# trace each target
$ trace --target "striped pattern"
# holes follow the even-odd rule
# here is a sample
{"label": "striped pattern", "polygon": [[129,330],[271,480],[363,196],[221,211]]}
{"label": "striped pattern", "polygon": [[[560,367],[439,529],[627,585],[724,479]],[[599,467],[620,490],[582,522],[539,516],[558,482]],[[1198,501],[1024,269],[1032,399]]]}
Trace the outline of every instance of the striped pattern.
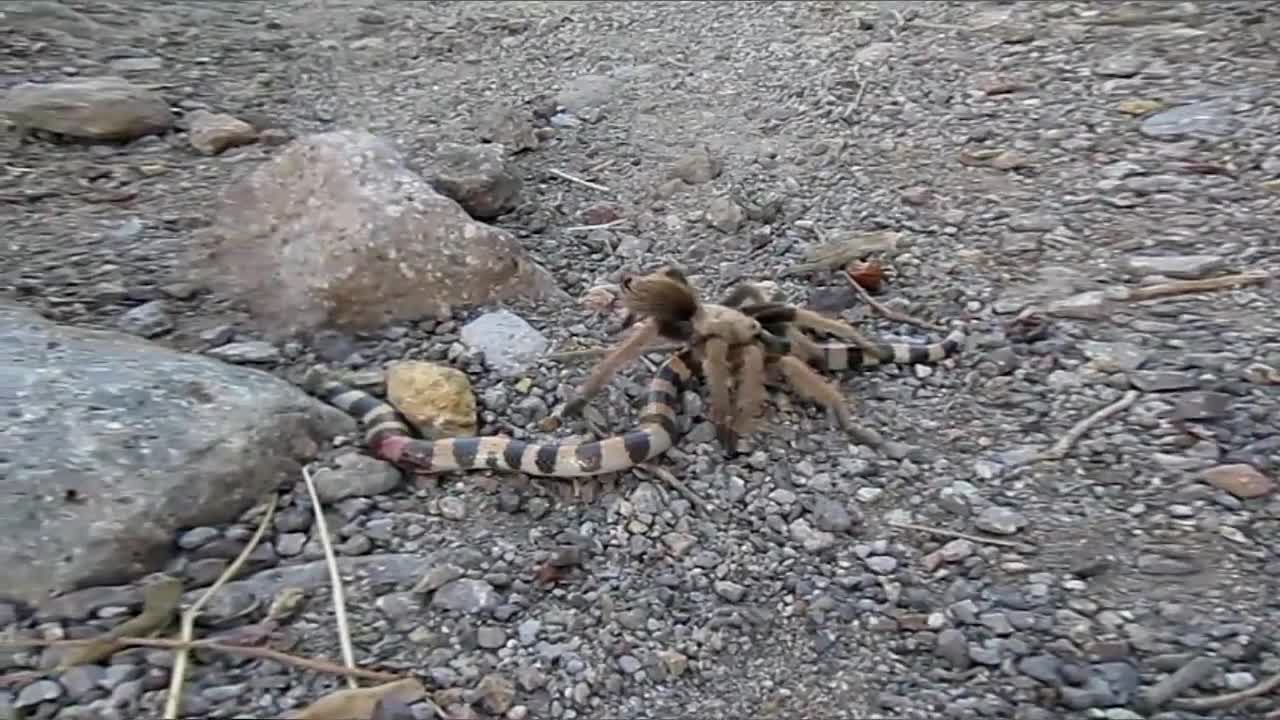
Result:
{"label": "striped pattern", "polygon": [[421,474],[478,469],[518,472],[539,476],[578,477],[617,472],[654,458],[670,449],[679,437],[678,415],[680,406],[680,394],[695,372],[692,350],[685,350],[674,354],[661,366],[648,386],[645,403],[636,429],[621,435],[593,441],[535,443],[499,436],[449,438],[431,441],[415,438],[396,410],[389,404],[365,392],[332,380],[319,380],[308,383],[308,390],[321,399],[357,418],[365,429],[365,445],[375,456]]}
{"label": "striped pattern", "polygon": [[841,343],[817,344],[821,356],[814,361],[824,370],[835,371],[874,367],[885,364],[915,364],[934,363],[956,354],[961,350],[966,338],[964,331],[957,328],[940,342],[929,344],[895,343],[880,343],[876,345],[878,357],[870,355],[857,345]]}

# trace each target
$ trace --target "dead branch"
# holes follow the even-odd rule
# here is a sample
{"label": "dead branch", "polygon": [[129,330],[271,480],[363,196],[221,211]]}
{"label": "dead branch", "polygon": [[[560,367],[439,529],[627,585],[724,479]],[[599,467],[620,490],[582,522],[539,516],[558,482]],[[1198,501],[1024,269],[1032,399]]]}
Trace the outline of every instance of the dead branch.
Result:
{"label": "dead branch", "polygon": [[[1174,700],[1171,705],[1180,709],[1199,711],[1225,708],[1255,697],[1265,695],[1280,689],[1280,674],[1276,674],[1248,688],[1215,696],[1203,698]],[[1280,710],[1270,714],[1266,718],[1280,717]]]}
{"label": "dead branch", "polygon": [[877,301],[847,272],[841,273],[862,300],[875,312],[888,320],[905,323],[936,331],[946,331],[945,327],[909,315],[892,309]]}
{"label": "dead branch", "polygon": [[1142,287],[1128,288],[1123,300],[1130,302],[1135,302],[1180,295],[1238,288],[1262,283],[1271,277],[1266,270],[1252,270],[1246,272],[1218,277],[1193,280],[1179,280]]}
{"label": "dead branch", "polygon": [[[232,644],[208,640],[194,640],[190,642],[179,640],[158,638],[122,637],[115,640],[121,647],[144,647],[164,649],[196,649],[271,660],[309,670],[382,682],[400,679],[404,676],[358,668],[347,668],[331,662],[302,657],[269,648]],[[50,641],[43,640],[0,641],[0,647],[17,648],[74,646],[92,643],[95,639]]]}
{"label": "dead branch", "polygon": [[1033,456],[1026,464],[1064,459],[1071,448],[1081,437],[1097,424],[1127,409],[1134,404],[1141,394],[1138,390],[1130,390],[1121,398],[1115,402],[1093,413],[1077,423],[1062,437],[1051,446]]}
{"label": "dead branch", "polygon": [[582,179],[557,169],[547,169],[548,173],[570,182],[602,192],[610,193],[614,191],[606,186]]}
{"label": "dead branch", "polygon": [[612,228],[629,222],[629,218],[621,218],[605,223],[590,225],[572,226],[564,229],[564,232],[574,233],[583,232],[588,232],[592,231]]}
{"label": "dead branch", "polygon": [[674,489],[696,509],[704,517],[710,514],[709,506],[706,501],[693,491],[681,480],[668,470],[652,462],[640,464],[637,469],[650,473]]}
{"label": "dead branch", "polygon": [[1022,542],[998,539],[959,532],[936,527],[905,523],[894,521],[888,521],[888,525],[895,528],[922,532],[937,536],[968,540],[974,542],[1033,552],[1037,549],[1032,545]]}

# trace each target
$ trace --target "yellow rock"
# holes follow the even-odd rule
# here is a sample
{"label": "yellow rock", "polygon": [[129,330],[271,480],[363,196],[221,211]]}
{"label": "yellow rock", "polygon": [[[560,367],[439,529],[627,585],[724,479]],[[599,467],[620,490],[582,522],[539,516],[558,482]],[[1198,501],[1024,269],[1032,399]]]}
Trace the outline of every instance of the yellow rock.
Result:
{"label": "yellow rock", "polygon": [[668,650],[660,650],[656,654],[666,667],[669,673],[676,677],[682,676],[688,668],[689,662],[688,657],[679,652]]}
{"label": "yellow rock", "polygon": [[477,432],[477,412],[475,399],[468,377],[457,369],[425,361],[401,361],[392,365],[387,372],[387,399],[426,438],[470,436]]}
{"label": "yellow rock", "polygon": [[1122,112],[1132,115],[1143,115],[1163,109],[1165,106],[1161,101],[1137,99],[1139,100],[1128,100],[1120,102],[1117,107]]}
{"label": "yellow rock", "polygon": [[1268,192],[1280,194],[1280,179],[1273,179],[1262,183],[1262,188]]}

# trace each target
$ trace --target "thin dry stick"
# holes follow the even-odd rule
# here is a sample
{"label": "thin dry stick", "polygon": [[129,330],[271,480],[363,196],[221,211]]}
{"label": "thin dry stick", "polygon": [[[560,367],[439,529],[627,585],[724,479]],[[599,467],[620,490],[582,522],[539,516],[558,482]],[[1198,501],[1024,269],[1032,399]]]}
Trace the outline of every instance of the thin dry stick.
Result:
{"label": "thin dry stick", "polygon": [[1121,398],[1115,402],[1095,412],[1077,423],[1062,437],[1050,447],[1038,453],[1026,462],[1029,464],[1044,461],[1060,460],[1064,458],[1075,443],[1095,425],[1125,410],[1134,404],[1141,394],[1138,390],[1130,390]]}
{"label": "thin dry stick", "polygon": [[565,172],[555,169],[549,169],[546,171],[555,176],[570,182],[603,192],[609,193],[614,192],[606,186],[602,185],[576,177]]}
{"label": "thin dry stick", "polygon": [[[343,589],[330,537],[320,501],[308,468],[304,465],[302,472],[315,515],[315,525],[322,544],[330,577],[335,616],[344,663],[348,669],[354,670],[356,668],[346,613]],[[359,687],[354,676],[348,673],[347,680],[350,688],[355,690]]]}
{"label": "thin dry stick", "polygon": [[627,223],[630,220],[626,218],[620,218],[606,223],[591,225],[572,226],[564,229],[565,232],[587,232],[602,229],[607,229]]}
{"label": "thin dry stick", "polygon": [[652,462],[646,462],[637,467],[656,476],[679,493],[704,516],[709,515],[709,508],[708,504],[670,471]]}
{"label": "thin dry stick", "polygon": [[[144,647],[166,649],[196,649],[271,660],[309,670],[351,677],[358,677],[376,682],[394,681],[406,677],[401,675],[358,668],[350,668],[326,661],[297,656],[270,648],[231,644],[208,640],[195,640],[190,642],[160,638],[121,637],[113,641],[123,647]],[[91,639],[48,641],[44,640],[0,641],[0,647],[9,648],[54,647],[81,645],[97,641]]]}
{"label": "thin dry stick", "polygon": [[922,532],[938,536],[967,540],[980,543],[1023,550],[1035,550],[1034,546],[1027,543],[992,538],[948,530],[942,528],[905,523],[889,520],[888,525],[895,528]]}
{"label": "thin dry stick", "polygon": [[894,310],[877,301],[847,272],[841,271],[842,274],[862,300],[878,314],[892,321],[905,323],[937,331],[944,331],[944,327]]}
{"label": "thin dry stick", "polygon": [[1123,300],[1134,302],[1179,295],[1237,288],[1264,282],[1271,277],[1266,270],[1254,270],[1238,274],[1195,280],[1180,280],[1129,289]]}
{"label": "thin dry stick", "polygon": [[[180,628],[180,640],[188,644],[193,640],[195,620],[203,607],[225,583],[235,576],[262,538],[271,520],[279,498],[275,493],[271,493],[265,512],[255,533],[235,559],[220,575],[215,582],[199,597],[195,603],[182,614]],[[171,672],[170,683],[163,716],[165,720],[177,720],[189,656],[189,645],[177,649]]]}
{"label": "thin dry stick", "polygon": [[852,105],[850,109],[857,109],[861,104],[866,92],[867,87],[867,83],[860,73],[856,64],[852,67],[855,80],[858,84],[858,90]]}
{"label": "thin dry stick", "polygon": [[[1276,674],[1248,688],[1215,696],[1204,698],[1175,700],[1170,704],[1180,709],[1198,711],[1225,708],[1251,698],[1262,696],[1280,689],[1280,674]],[[1266,716],[1270,718],[1280,712]]]}

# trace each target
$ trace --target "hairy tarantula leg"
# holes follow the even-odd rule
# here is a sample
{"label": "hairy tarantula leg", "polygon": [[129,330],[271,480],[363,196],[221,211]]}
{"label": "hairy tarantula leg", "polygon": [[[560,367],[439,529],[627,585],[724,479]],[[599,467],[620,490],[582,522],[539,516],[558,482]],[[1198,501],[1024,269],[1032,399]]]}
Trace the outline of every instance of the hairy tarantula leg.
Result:
{"label": "hairy tarantula leg", "polygon": [[784,335],[791,348],[790,352],[782,353],[797,356],[809,364],[815,364],[823,359],[822,347],[815,341],[806,335],[797,327],[793,325],[787,325],[785,330]]}
{"label": "hairy tarantula leg", "polygon": [[574,391],[562,410],[562,415],[568,417],[580,414],[588,401],[598,393],[618,370],[637,359],[657,336],[658,330],[656,323],[647,319],[636,325],[629,337],[612,350],[593,370],[585,381]]}
{"label": "hairy tarantula leg", "polygon": [[766,396],[765,379],[765,367],[766,351],[760,345],[751,344],[742,346],[740,352],[740,367],[738,374],[736,406],[734,412],[733,430],[737,436],[748,435],[753,429],[756,419],[762,412]]}
{"label": "hairy tarantula leg", "polygon": [[730,385],[732,377],[728,354],[730,345],[720,337],[712,336],[705,339],[705,353],[703,361],[704,375],[710,396],[709,407],[709,418],[717,429],[717,435],[723,447],[732,453],[736,447],[736,436],[731,426]]}
{"label": "hairy tarantula leg", "polygon": [[841,429],[862,443],[872,447],[878,447],[884,443],[878,434],[856,423],[853,418],[844,398],[834,384],[826,380],[802,360],[793,356],[784,356],[778,360],[778,365],[784,378],[791,387],[804,397],[821,405],[832,415]]}
{"label": "hairy tarantula leg", "polygon": [[888,358],[883,355],[884,348],[844,321],[828,317],[817,312],[781,303],[767,303],[746,306],[742,307],[743,312],[755,318],[764,325],[784,323],[798,327],[823,332],[850,340],[866,353],[883,360]]}

